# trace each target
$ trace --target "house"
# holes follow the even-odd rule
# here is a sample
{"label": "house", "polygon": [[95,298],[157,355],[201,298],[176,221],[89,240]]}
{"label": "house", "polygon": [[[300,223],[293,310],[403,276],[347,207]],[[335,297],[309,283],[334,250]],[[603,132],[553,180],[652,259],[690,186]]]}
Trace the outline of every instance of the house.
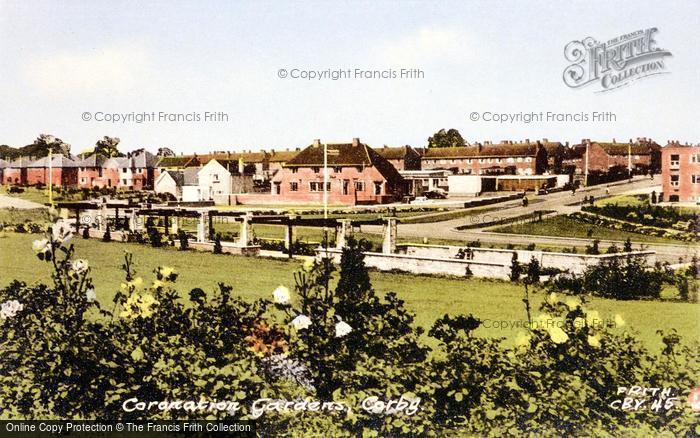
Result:
{"label": "house", "polygon": [[[192,167],[181,170],[166,170],[157,177],[154,186],[155,193],[170,193],[176,200],[185,200],[183,197],[183,191],[191,191],[191,189],[185,189],[185,187],[194,187],[199,188],[198,183],[198,175],[199,169],[195,167]],[[196,190],[197,196],[188,195],[188,200],[194,200],[198,201],[201,197]],[[190,199],[194,197],[195,199]]]}
{"label": "house", "polygon": [[[238,157],[240,159],[211,159],[197,172],[197,186],[199,190],[199,200],[213,200],[218,204],[229,204],[229,195],[236,193],[251,193],[254,185],[253,178],[256,168],[251,166],[247,168],[243,161]],[[183,198],[186,191],[189,199],[191,196],[191,189],[183,190]],[[230,157],[234,158],[236,154],[231,154]]]}
{"label": "house", "polygon": [[[321,203],[324,199],[324,191],[327,192],[328,203],[335,204],[353,205],[360,204],[381,204],[401,199],[403,192],[403,180],[398,172],[389,161],[367,145],[360,142],[360,138],[354,138],[352,142],[322,145],[320,140],[314,140],[313,144],[300,151],[294,158],[285,163],[272,179],[272,196],[276,202],[302,202]],[[327,183],[324,188],[324,149],[327,149]]]}
{"label": "house", "polygon": [[267,153],[263,151],[254,152],[249,150],[241,152],[214,152],[210,154],[201,156],[200,159],[201,163],[205,165],[212,160],[216,160],[220,163],[226,163],[227,168],[230,168],[237,173],[251,175],[263,180],[268,169]]}
{"label": "house", "polygon": [[202,164],[197,154],[192,155],[166,156],[159,159],[156,166],[161,174],[162,173],[167,170],[180,170],[192,167],[200,168]]}
{"label": "house", "polygon": [[401,170],[399,172],[404,181],[404,192],[406,195],[421,196],[426,192],[437,191],[449,191],[449,181],[448,179],[452,172],[447,170]]}
{"label": "house", "polygon": [[633,174],[644,174],[650,171],[656,173],[660,170],[661,147],[650,139],[638,138],[636,142],[631,139],[626,143],[619,143],[614,139],[610,142],[591,141],[590,139],[583,139],[580,144],[575,145],[568,153],[562,164],[564,168],[577,174],[584,174],[594,172],[608,172],[612,169],[624,169]]}
{"label": "house", "polygon": [[678,142],[669,142],[661,151],[661,164],[662,186],[663,193],[662,200],[666,202],[700,202],[700,145],[691,146],[687,144],[683,145]]}
{"label": "house", "polygon": [[79,164],[75,160],[61,154],[53,154],[51,157],[47,156],[39,159],[28,164],[26,170],[26,183],[29,185],[35,185],[39,184],[59,186],[65,187],[70,186],[77,186],[78,182],[78,174]]}
{"label": "house", "polygon": [[300,149],[298,148],[295,150],[291,151],[288,149],[284,151],[277,151],[273,149],[268,153],[268,179],[272,179],[272,178],[276,172],[283,168],[284,164],[291,160],[299,153]]}
{"label": "house", "polygon": [[384,147],[375,149],[375,151],[390,162],[398,171],[409,170],[421,170],[421,156],[419,152],[411,146],[393,147],[389,147],[385,145]]}
{"label": "house", "polygon": [[4,182],[4,171],[7,166],[9,163],[6,161],[2,159],[0,159],[0,183]]}
{"label": "house", "polygon": [[108,160],[104,156],[93,154],[77,161],[78,167],[78,185],[82,188],[105,187],[103,175],[103,165]]}
{"label": "house", "polygon": [[426,148],[421,159],[421,167],[424,171],[437,169],[450,170],[455,174],[494,175],[502,174],[521,175],[532,175],[545,173],[548,165],[547,151],[540,142],[531,142],[527,139],[523,142],[514,142],[505,140],[495,145],[488,141],[471,146],[438,148]]}
{"label": "house", "polygon": [[3,182],[7,184],[22,185],[27,185],[27,166],[33,160],[26,157],[20,157],[8,163],[7,163],[3,173]]}
{"label": "house", "polygon": [[113,157],[106,160],[103,164],[103,174],[101,184],[104,187],[117,187],[130,190],[136,190],[149,189],[153,188],[155,180],[159,173],[157,166],[158,157],[144,150],[138,150],[127,154],[127,157]]}
{"label": "house", "polygon": [[544,137],[541,142],[547,153],[547,170],[551,173],[558,174],[562,173],[563,169],[562,164],[569,146],[568,141],[565,146],[561,142],[551,141]]}

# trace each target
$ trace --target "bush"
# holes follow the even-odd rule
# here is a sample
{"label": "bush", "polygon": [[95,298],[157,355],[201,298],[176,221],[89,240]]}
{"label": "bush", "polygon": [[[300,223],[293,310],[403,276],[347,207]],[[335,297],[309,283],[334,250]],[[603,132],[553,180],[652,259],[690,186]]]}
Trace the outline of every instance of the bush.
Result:
{"label": "bush", "polygon": [[518,261],[518,252],[513,252],[511,263],[510,278],[511,281],[515,282],[519,281],[521,275],[523,270],[522,265]]}
{"label": "bush", "polygon": [[187,233],[183,230],[181,228],[178,232],[178,238],[180,247],[178,248],[182,251],[188,250],[189,248],[189,237]]}
{"label": "bush", "polygon": [[214,254],[222,254],[221,235],[220,233],[217,233],[214,238],[213,251]]}
{"label": "bush", "polygon": [[109,225],[108,224],[102,238],[103,243],[104,242],[110,242],[112,241],[110,229]]}
{"label": "bush", "polygon": [[[281,285],[272,294],[274,301],[247,302],[235,296],[231,287],[222,284],[209,295],[197,287],[182,295],[174,288],[179,275],[171,268],[158,266],[148,278],[136,274],[131,254],[125,254],[123,265],[125,280],[107,309],[95,294],[87,261],[76,259],[67,234],[60,231],[33,243],[39,259],[52,266],[52,285],[13,283],[0,291],[1,312],[0,351],[0,409],[7,418],[96,418],[130,420],[251,418],[253,402],[261,398],[297,402],[307,400],[335,403],[339,411],[278,413],[258,417],[257,428],[261,435],[380,436],[457,436],[660,435],[691,436],[697,432],[695,415],[686,400],[700,373],[698,345],[684,345],[676,332],[659,332],[665,349],[658,356],[647,352],[624,326],[622,315],[615,316],[613,325],[606,322],[580,298],[548,296],[533,319],[527,309],[528,324],[516,338],[514,347],[505,347],[499,338],[483,338],[475,335],[482,322],[470,315],[446,315],[435,322],[427,335],[436,342],[425,343],[412,315],[394,293],[376,294],[364,264],[363,243],[351,240],[343,251],[338,272],[329,259],[307,262],[296,274],[294,292]],[[643,387],[676,388],[679,401],[670,411],[641,410],[634,413],[616,409],[612,401],[620,397],[617,387],[635,384]],[[232,410],[123,410],[124,401],[200,400],[232,401]],[[361,408],[364,400],[388,401],[401,399],[410,412],[371,412]]]}

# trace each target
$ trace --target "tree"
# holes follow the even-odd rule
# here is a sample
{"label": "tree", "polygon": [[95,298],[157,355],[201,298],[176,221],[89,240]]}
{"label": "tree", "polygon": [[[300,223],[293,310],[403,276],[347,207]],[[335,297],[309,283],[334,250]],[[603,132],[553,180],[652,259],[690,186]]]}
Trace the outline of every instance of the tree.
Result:
{"label": "tree", "polygon": [[221,235],[220,233],[217,233],[214,238],[213,251],[214,254],[222,254]]}
{"label": "tree", "polygon": [[446,131],[445,129],[441,129],[428,139],[428,147],[434,148],[457,147],[464,146],[465,142],[458,130],[454,129],[450,129]]}
{"label": "tree", "polygon": [[95,146],[94,153],[101,156],[108,158],[115,157],[120,157],[124,155],[116,148],[119,143],[120,139],[116,137],[103,136],[103,139],[97,141]]}
{"label": "tree", "polygon": [[71,146],[55,136],[48,134],[40,134],[35,140],[33,144],[34,148],[34,156],[47,156],[49,152],[49,148],[54,154],[60,154],[69,155]]}
{"label": "tree", "polygon": [[539,262],[533,255],[527,266],[526,275],[526,284],[534,284],[539,282],[541,273],[541,267]]}
{"label": "tree", "polygon": [[519,280],[523,269],[521,265],[518,261],[518,254],[517,252],[513,252],[513,254],[511,264],[511,268],[510,279],[515,282]]}
{"label": "tree", "polygon": [[172,157],[176,155],[173,150],[167,147],[160,147],[158,150],[156,155],[162,157]]}

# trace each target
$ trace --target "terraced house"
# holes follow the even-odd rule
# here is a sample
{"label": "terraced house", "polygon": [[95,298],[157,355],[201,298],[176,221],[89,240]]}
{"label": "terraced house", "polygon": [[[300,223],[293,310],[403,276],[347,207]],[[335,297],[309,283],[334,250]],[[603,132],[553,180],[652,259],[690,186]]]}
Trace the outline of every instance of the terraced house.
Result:
{"label": "terraced house", "polygon": [[610,142],[592,141],[588,139],[583,139],[580,144],[574,145],[564,160],[563,167],[569,171],[580,174],[586,173],[586,168],[589,172],[608,172],[614,169],[626,170],[637,174],[641,174],[649,172],[658,173],[660,169],[661,147],[652,140],[645,138],[639,138],[634,142],[631,138],[628,143],[623,142],[619,143],[614,139]]}
{"label": "terraced house", "polygon": [[474,145],[461,147],[426,148],[421,159],[421,169],[426,170],[449,170],[456,174],[489,175],[534,175],[544,173],[548,167],[548,160],[547,151],[540,141],[532,142],[528,140],[521,142],[514,142],[505,140],[496,144],[490,142],[478,143]]}
{"label": "terraced house", "polygon": [[272,197],[274,202],[311,203],[322,203],[324,196],[324,191],[328,193],[328,202],[332,204],[352,205],[361,204],[381,204],[401,199],[403,187],[402,177],[389,161],[369,146],[360,142],[360,138],[354,138],[351,143],[335,143],[326,145],[327,149],[328,177],[324,188],[324,147],[320,140],[314,140],[313,144],[305,148],[289,161],[272,177]]}
{"label": "terraced house", "polygon": [[55,186],[61,186],[66,187],[70,186],[75,187],[78,183],[78,172],[79,166],[78,162],[68,157],[61,154],[55,154],[50,157],[44,157],[32,162],[27,165],[27,185],[33,185],[42,184],[46,185],[51,184]]}
{"label": "terraced house", "polygon": [[663,191],[662,200],[668,202],[700,202],[700,145],[681,144],[677,142],[669,142],[662,150],[662,189]]}
{"label": "terraced house", "polygon": [[398,171],[409,170],[421,170],[421,155],[416,149],[408,145],[399,147],[389,147],[385,145],[384,147],[375,149],[379,154],[390,162]]}

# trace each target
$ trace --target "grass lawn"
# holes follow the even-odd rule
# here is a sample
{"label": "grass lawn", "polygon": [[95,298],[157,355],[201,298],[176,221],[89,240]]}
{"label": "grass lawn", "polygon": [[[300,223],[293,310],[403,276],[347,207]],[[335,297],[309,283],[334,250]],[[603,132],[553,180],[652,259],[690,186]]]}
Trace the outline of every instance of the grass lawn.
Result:
{"label": "grass lawn", "polygon": [[552,236],[624,241],[628,238],[634,243],[657,243],[682,244],[680,240],[669,239],[624,231],[611,229],[600,226],[582,223],[569,218],[563,215],[553,217],[544,219],[540,222],[533,222],[518,224],[513,224],[494,228],[490,230],[495,232],[530,235]]}
{"label": "grass lawn", "polygon": [[[143,245],[119,243],[105,243],[73,237],[77,257],[87,259],[90,263],[99,301],[108,305],[123,279],[120,267],[125,249],[133,253],[137,272],[147,282],[153,279],[152,270],[158,265],[173,266],[180,274],[177,284],[182,295],[195,286],[211,292],[220,281],[231,285],[245,299],[270,298],[272,290],[280,284],[293,288],[293,272],[301,267],[301,262],[194,252],[181,252],[171,248],[156,249]],[[477,334],[507,338],[506,342],[511,343],[519,328],[494,328],[494,321],[522,322],[527,319],[522,304],[523,288],[508,282],[448,277],[433,277],[394,273],[372,272],[371,276],[374,287],[378,292],[396,291],[416,315],[417,323],[428,329],[435,319],[447,313],[454,315],[471,313],[484,321],[488,328],[480,328]],[[642,341],[650,348],[658,349],[661,344],[655,330],[675,328],[687,339],[697,338],[700,331],[700,304],[650,301],[619,301],[594,298],[589,306],[599,311],[603,318],[610,318],[616,313],[620,313],[628,323],[623,329],[639,330]],[[0,239],[0,288],[15,279],[31,282],[49,282],[49,267],[34,256],[30,243],[40,235],[15,234],[7,232]],[[545,294],[535,292],[530,300],[537,309]]]}

